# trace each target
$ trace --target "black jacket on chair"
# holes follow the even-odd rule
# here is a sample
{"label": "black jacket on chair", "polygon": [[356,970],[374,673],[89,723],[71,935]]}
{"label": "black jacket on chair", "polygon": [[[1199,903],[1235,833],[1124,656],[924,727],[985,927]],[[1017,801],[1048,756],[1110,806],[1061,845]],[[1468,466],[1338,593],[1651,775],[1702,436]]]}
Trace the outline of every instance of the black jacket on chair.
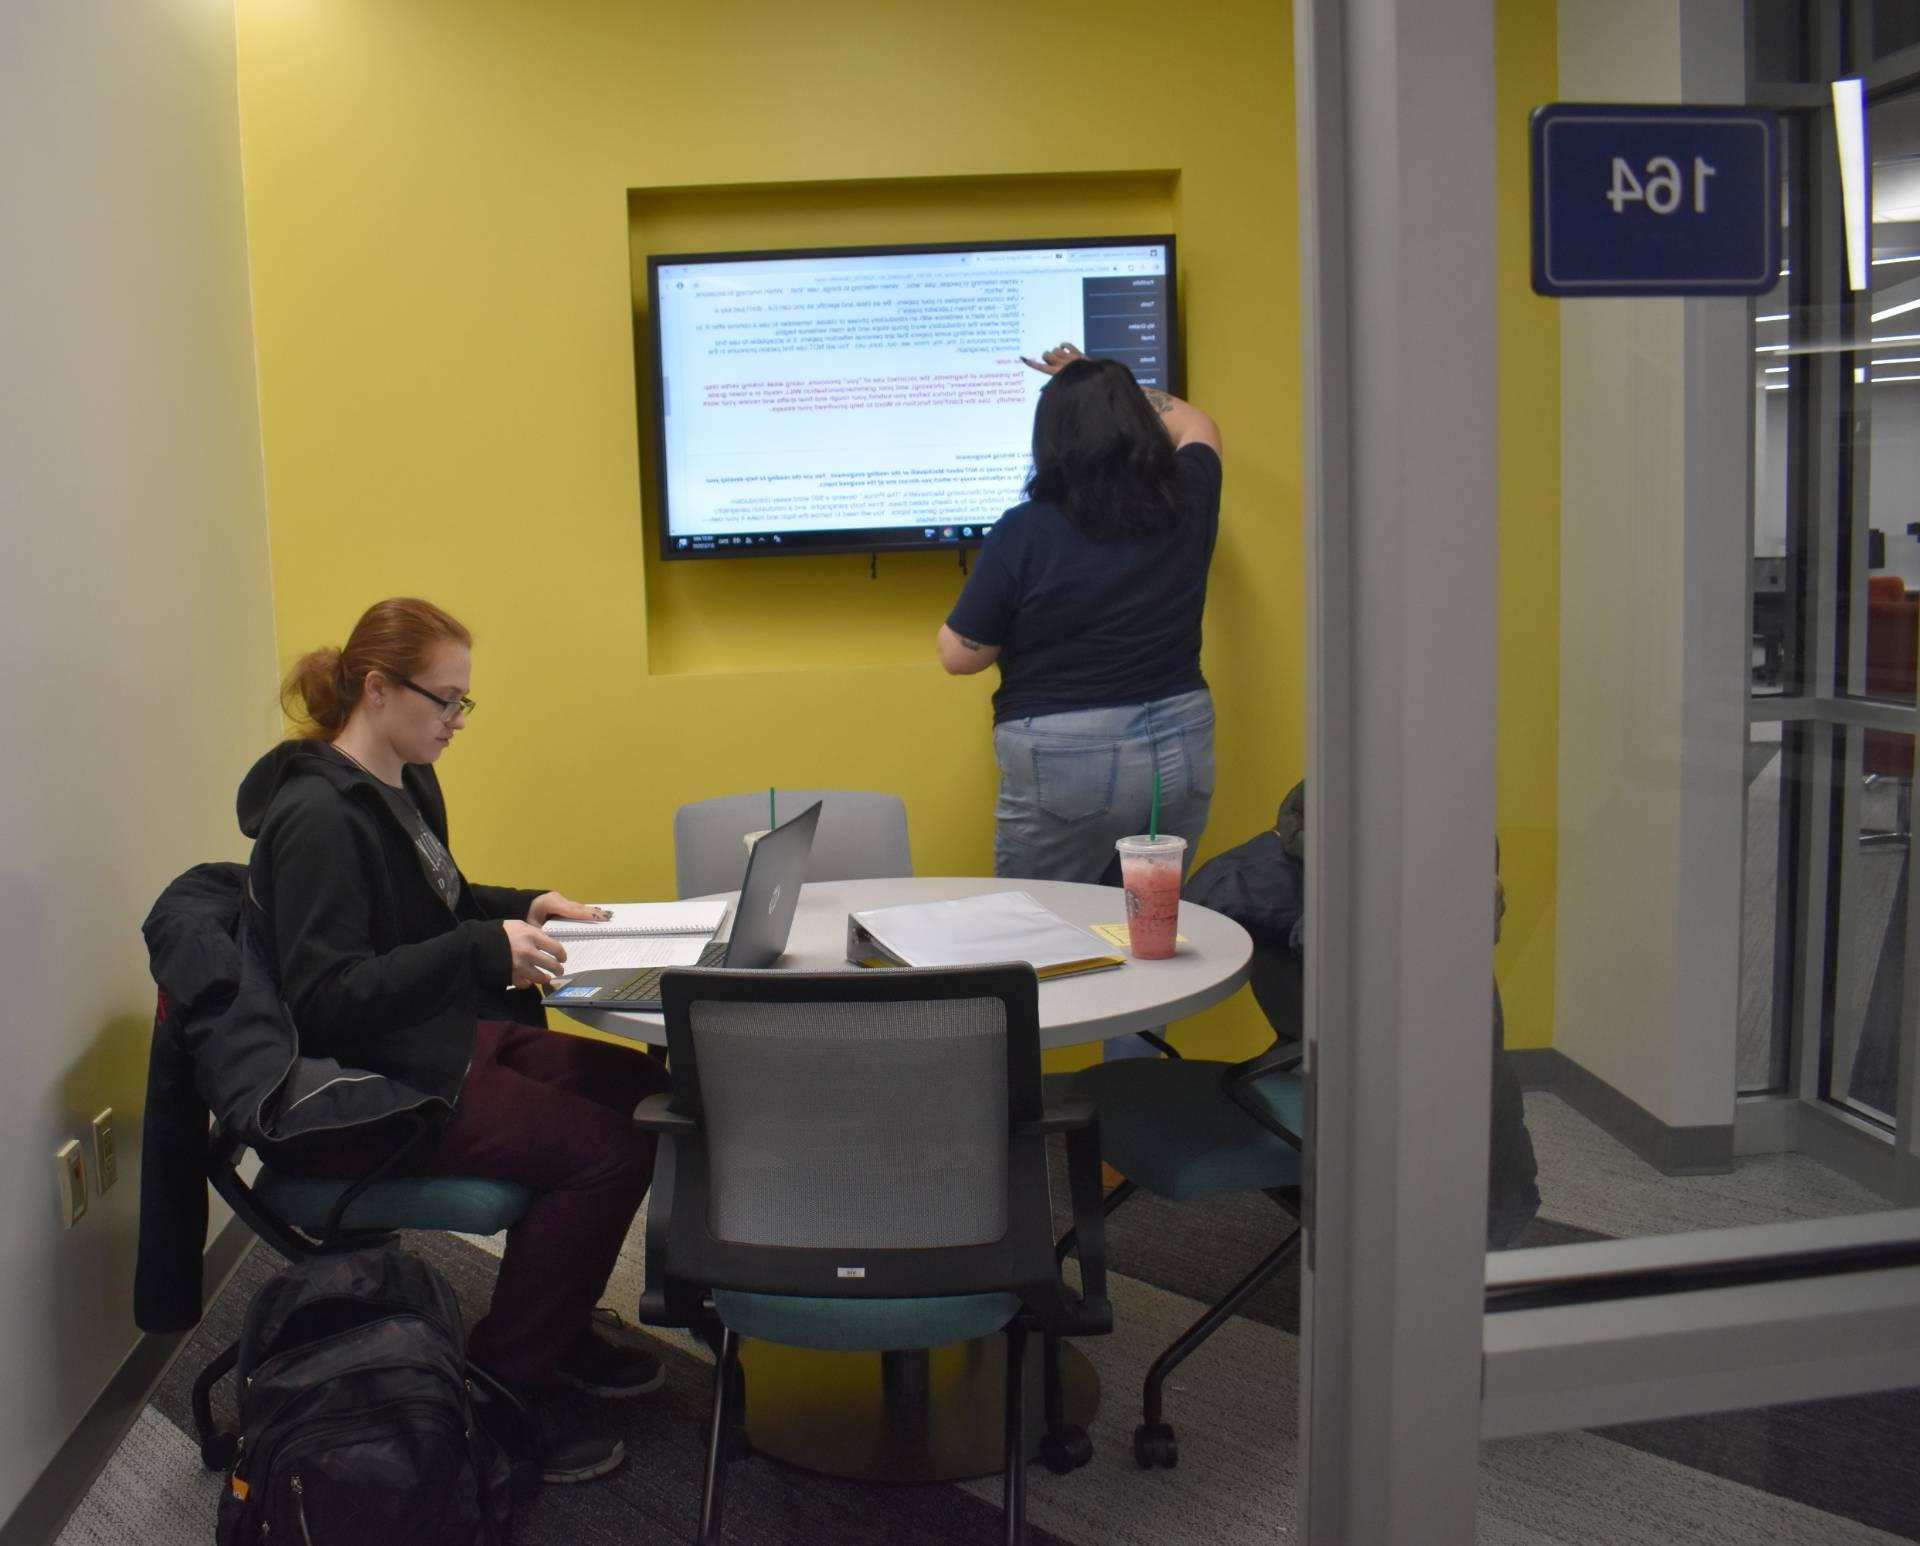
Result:
{"label": "black jacket on chair", "polygon": [[[471,1060],[474,1022],[485,1017],[545,1024],[537,994],[510,991],[511,954],[501,920],[524,919],[538,892],[474,885],[461,878],[459,903],[450,911],[426,877],[413,838],[374,779],[322,741],[294,740],[279,744],[257,762],[239,788],[238,813],[242,832],[256,840],[252,868],[254,915],[267,957],[277,965],[282,997],[297,1026],[303,1053],[328,1056],[389,1076],[450,1102],[456,1098]],[[444,847],[448,831],[444,801],[431,766],[407,766],[403,773],[405,793]]]}
{"label": "black jacket on chair", "polygon": [[[194,867],[167,886],[143,925],[160,1000],[150,1052],[134,1299],[136,1323],[145,1331],[183,1331],[200,1320],[209,1161],[215,1139],[292,1150],[303,1140],[376,1125],[401,1112],[450,1111],[464,1078],[479,1017],[545,1024],[537,996],[509,991],[510,955],[500,918],[524,917],[536,893],[463,884],[459,910],[451,913],[426,880],[407,832],[368,778],[318,742],[285,742],[260,760],[241,787],[241,829],[256,840],[250,902],[248,865],[215,862]],[[444,845],[445,807],[431,768],[408,767],[407,791]]]}
{"label": "black jacket on chair", "polygon": [[135,1321],[145,1331],[189,1330],[200,1318],[210,1159],[232,1143],[294,1153],[303,1141],[374,1130],[399,1113],[417,1112],[432,1120],[445,1115],[451,1103],[392,1078],[305,1054],[275,986],[273,969],[248,922],[245,865],[197,865],[166,888],[143,926],[160,995],[151,1048],[143,1138],[139,1235],[134,1286]]}
{"label": "black jacket on chair", "polygon": [[154,1026],[142,1136],[140,1222],[134,1289],[135,1321],[146,1332],[167,1332],[192,1328],[200,1319],[202,1258],[207,1224],[208,1105],[196,1085],[194,1062],[182,1028],[215,1019],[231,1005],[240,977],[237,935],[246,875],[245,865],[214,863],[195,866],[168,886],[142,925],[160,995]]}

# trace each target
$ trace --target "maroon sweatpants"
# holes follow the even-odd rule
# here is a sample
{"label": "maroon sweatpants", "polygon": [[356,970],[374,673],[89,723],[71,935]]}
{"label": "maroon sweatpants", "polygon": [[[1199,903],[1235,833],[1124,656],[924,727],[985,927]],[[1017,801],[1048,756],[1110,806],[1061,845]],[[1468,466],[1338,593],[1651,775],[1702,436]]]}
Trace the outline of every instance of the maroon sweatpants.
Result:
{"label": "maroon sweatpants", "polygon": [[527,1214],[507,1232],[505,1252],[488,1313],[471,1332],[470,1354],[475,1363],[510,1384],[537,1387],[552,1383],[556,1363],[586,1326],[650,1183],[656,1142],[631,1122],[639,1100],[670,1085],[661,1062],[642,1052],[504,1021],[481,1021],[477,1028],[472,1063],[449,1125],[420,1168],[425,1173],[507,1180],[526,1185],[533,1194]]}

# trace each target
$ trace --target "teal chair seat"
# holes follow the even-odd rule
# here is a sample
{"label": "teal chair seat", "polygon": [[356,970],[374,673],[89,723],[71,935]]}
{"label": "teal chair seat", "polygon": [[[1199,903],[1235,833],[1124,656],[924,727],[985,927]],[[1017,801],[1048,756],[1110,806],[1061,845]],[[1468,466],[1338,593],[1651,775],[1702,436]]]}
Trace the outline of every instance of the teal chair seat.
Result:
{"label": "teal chair seat", "polygon": [[1021,1300],[1010,1292],[947,1296],[859,1299],[794,1296],[719,1290],[713,1295],[715,1311],[723,1324],[739,1335],[789,1346],[844,1352],[881,1352],[930,1348],[984,1337],[1002,1330],[1021,1310]]}
{"label": "teal chair seat", "polygon": [[[408,1176],[377,1182],[352,1202],[342,1222],[353,1230],[434,1230],[486,1235],[506,1229],[524,1214],[531,1198],[527,1188],[516,1183],[469,1177]],[[350,1181],[289,1175],[263,1167],[252,1188],[264,1206],[298,1229],[317,1234]]]}
{"label": "teal chair seat", "polygon": [[[1129,1059],[1094,1066],[1074,1077],[1073,1093],[1093,1103],[1099,1114],[1103,1156],[1123,1177],[1156,1194],[1181,1203],[1234,1192],[1300,1185],[1301,1150],[1262,1125],[1227,1093],[1226,1079],[1235,1065],[1194,1059]],[[1302,1131],[1303,1093],[1297,1074],[1274,1071],[1248,1083],[1247,1090],[1282,1128],[1295,1133]]]}

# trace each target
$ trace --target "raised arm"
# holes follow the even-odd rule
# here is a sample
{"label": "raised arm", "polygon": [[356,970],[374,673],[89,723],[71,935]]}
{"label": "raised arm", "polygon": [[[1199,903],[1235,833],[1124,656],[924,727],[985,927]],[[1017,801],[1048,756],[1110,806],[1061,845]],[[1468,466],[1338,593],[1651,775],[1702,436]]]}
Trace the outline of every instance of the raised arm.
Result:
{"label": "raised arm", "polygon": [[[1221,451],[1221,436],[1217,425],[1203,410],[1158,388],[1143,386],[1141,390],[1160,417],[1176,449],[1195,443],[1208,446],[1218,455]],[[1079,349],[1070,343],[1063,343],[1044,352],[1038,360],[1021,356],[1023,363],[1050,377],[1068,364],[1085,357]]]}
{"label": "raised arm", "polygon": [[1177,450],[1192,443],[1206,445],[1219,455],[1221,451],[1221,437],[1217,424],[1203,411],[1189,403],[1157,388],[1143,386],[1142,391],[1159,416]]}

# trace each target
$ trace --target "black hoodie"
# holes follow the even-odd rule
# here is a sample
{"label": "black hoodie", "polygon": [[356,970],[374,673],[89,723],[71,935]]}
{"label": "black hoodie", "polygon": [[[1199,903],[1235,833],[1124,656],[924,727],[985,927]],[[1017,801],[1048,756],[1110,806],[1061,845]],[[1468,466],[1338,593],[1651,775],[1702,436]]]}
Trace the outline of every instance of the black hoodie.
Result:
{"label": "black hoodie", "polygon": [[[425,875],[414,841],[377,781],[323,741],[294,739],[277,745],[254,765],[239,787],[238,813],[241,832],[255,840],[250,877],[264,947],[278,969],[280,991],[298,1029],[302,1051],[399,1079],[421,1091],[455,1101],[471,1058],[474,1024],[481,1017],[544,1023],[536,995],[510,991],[511,953],[501,920],[524,919],[537,892],[473,885],[462,878],[457,905],[451,910]],[[431,766],[409,765],[403,771],[404,791],[443,846],[448,834],[444,801]]]}

